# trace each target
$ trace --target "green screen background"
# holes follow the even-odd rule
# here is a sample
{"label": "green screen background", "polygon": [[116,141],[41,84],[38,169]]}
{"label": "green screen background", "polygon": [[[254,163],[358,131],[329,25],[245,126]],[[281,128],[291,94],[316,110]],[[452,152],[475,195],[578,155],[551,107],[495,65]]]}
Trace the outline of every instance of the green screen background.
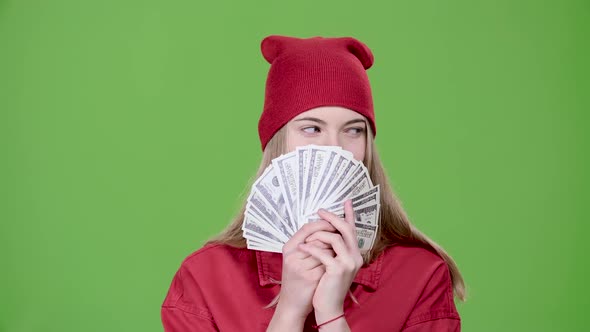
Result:
{"label": "green screen background", "polygon": [[378,127],[377,144],[394,186],[413,222],[454,256],[468,284],[469,300],[458,304],[465,331],[582,331],[589,323],[587,214],[588,196],[589,27],[590,7],[588,1],[301,1],[293,2],[271,1],[12,1],[2,0],[0,8],[0,331],[161,331],[159,308],[180,261],[222,229],[236,212],[261,157],[256,125],[262,108],[267,67],[258,46],[265,35],[326,36],[353,36],[368,44],[375,54],[375,65],[370,70]]}

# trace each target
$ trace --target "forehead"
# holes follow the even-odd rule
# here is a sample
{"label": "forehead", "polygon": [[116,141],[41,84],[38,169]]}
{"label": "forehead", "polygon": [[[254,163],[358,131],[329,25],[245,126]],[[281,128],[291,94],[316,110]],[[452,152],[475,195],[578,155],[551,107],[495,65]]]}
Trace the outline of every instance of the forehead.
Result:
{"label": "forehead", "polygon": [[360,119],[364,120],[364,116],[350,109],[338,106],[324,106],[320,107],[314,108],[297,115],[294,120],[300,119],[308,117],[318,118],[324,120],[342,120],[346,121],[354,119]]}

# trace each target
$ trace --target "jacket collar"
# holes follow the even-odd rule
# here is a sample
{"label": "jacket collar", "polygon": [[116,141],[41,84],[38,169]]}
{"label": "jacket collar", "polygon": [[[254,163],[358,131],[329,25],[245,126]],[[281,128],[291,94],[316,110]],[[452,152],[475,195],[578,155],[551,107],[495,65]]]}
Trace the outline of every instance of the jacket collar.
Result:
{"label": "jacket collar", "polygon": [[[274,285],[281,280],[282,270],[282,254],[262,251],[255,251],[258,269],[258,273],[260,286]],[[378,288],[381,271],[381,266],[383,259],[383,254],[380,254],[377,259],[367,266],[363,266],[358,272],[353,281],[353,283],[357,283],[369,288],[374,291]]]}

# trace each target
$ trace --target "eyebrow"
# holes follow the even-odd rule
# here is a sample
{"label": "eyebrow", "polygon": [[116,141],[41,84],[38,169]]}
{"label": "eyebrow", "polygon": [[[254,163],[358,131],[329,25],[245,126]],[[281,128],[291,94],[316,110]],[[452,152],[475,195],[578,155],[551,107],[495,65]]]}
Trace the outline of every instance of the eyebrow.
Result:
{"label": "eyebrow", "polygon": [[[297,122],[300,121],[311,121],[319,123],[323,125],[324,125],[328,124],[323,120],[318,118],[312,117],[304,117],[299,119],[293,120]],[[343,126],[346,126],[354,123],[358,123],[360,122],[365,123],[365,120],[361,118],[356,118],[358,119],[353,119],[346,122]]]}

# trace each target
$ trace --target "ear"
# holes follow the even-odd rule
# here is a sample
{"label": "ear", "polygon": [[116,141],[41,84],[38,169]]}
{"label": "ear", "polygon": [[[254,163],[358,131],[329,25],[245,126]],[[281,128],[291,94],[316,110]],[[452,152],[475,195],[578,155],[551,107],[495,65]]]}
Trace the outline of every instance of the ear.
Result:
{"label": "ear", "polygon": [[359,59],[363,66],[365,70],[370,68],[373,64],[374,58],[372,51],[363,43],[356,39],[351,37],[346,37],[346,46],[349,52],[353,54]]}
{"label": "ear", "polygon": [[291,38],[284,36],[275,35],[271,35],[263,39],[261,43],[261,50],[263,55],[267,62],[271,64],[278,55],[283,51],[285,43]]}

